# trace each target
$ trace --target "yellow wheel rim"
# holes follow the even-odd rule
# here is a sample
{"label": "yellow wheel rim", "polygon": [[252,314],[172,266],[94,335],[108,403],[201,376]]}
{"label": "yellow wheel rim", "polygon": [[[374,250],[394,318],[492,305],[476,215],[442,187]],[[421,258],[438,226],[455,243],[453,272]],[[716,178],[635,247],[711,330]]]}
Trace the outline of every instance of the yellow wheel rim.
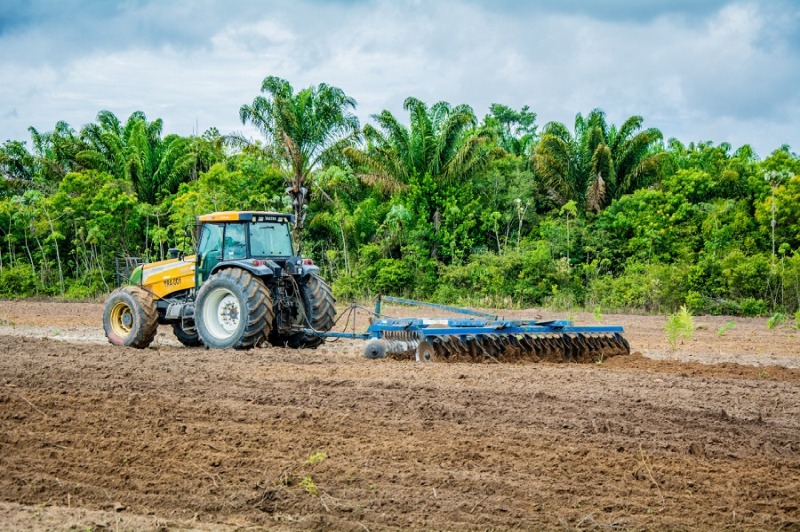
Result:
{"label": "yellow wheel rim", "polygon": [[117,302],[111,310],[110,320],[113,331],[120,337],[126,337],[131,331],[133,327],[134,319],[133,313],[131,308],[126,302]]}

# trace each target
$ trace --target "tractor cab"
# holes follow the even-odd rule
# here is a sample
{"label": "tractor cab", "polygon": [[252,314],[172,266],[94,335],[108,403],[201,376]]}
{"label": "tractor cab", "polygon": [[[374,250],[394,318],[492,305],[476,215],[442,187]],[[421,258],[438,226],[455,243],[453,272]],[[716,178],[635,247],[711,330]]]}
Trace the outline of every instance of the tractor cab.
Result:
{"label": "tractor cab", "polygon": [[197,250],[196,287],[200,287],[205,280],[216,270],[220,263],[237,262],[248,270],[273,263],[279,267],[283,267],[286,261],[295,256],[290,231],[292,215],[264,212],[219,212],[198,217],[199,241]]}

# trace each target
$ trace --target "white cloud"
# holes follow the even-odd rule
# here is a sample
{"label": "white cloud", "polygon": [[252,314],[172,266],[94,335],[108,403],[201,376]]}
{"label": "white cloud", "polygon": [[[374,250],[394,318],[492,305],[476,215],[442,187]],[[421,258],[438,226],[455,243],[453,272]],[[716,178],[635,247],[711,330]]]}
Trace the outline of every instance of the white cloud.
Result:
{"label": "white cloud", "polygon": [[362,122],[386,107],[404,120],[403,100],[411,95],[430,103],[441,100],[472,105],[480,116],[495,102],[518,108],[527,104],[538,114],[540,124],[553,119],[571,125],[576,113],[601,107],[615,124],[636,113],[645,117],[645,123],[685,142],[705,140],[738,144],[751,143],[762,156],[785,142],[800,149],[800,90],[800,51],[797,44],[799,8],[792,4],[757,2],[717,2],[698,9],[693,2],[651,3],[648,9],[626,11],[622,2],[537,3],[460,1],[425,2],[294,2],[290,4],[226,3],[212,0],[191,11],[185,3],[139,2],[106,9],[102,19],[91,19],[87,10],[78,10],[80,35],[46,18],[32,20],[26,28],[7,24],[0,41],[0,138],[26,139],[29,124],[40,130],[51,129],[57,120],[67,120],[75,129],[92,120],[100,109],[109,109],[124,119],[135,109],[165,120],[165,131],[186,134],[215,125],[222,131],[247,130],[238,120],[238,108],[257,96],[262,79],[269,74],[286,78],[297,88],[323,82],[341,87],[358,101]]}

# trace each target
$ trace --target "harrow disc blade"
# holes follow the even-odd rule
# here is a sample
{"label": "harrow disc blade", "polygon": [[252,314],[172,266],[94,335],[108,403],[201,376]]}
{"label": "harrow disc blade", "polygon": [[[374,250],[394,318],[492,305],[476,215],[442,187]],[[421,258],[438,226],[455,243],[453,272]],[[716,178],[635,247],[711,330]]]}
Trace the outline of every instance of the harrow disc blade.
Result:
{"label": "harrow disc blade", "polygon": [[557,362],[589,363],[613,356],[630,354],[629,343],[618,333],[607,335],[589,335],[581,333],[554,333],[537,335],[531,334],[495,334],[430,336],[424,341],[417,343],[415,351],[416,359],[423,362],[471,362],[476,363]]}
{"label": "harrow disc blade", "polygon": [[437,362],[445,360],[447,359],[439,353],[431,340],[423,340],[425,341],[420,341],[417,347],[416,352],[417,361],[426,363],[431,362]]}

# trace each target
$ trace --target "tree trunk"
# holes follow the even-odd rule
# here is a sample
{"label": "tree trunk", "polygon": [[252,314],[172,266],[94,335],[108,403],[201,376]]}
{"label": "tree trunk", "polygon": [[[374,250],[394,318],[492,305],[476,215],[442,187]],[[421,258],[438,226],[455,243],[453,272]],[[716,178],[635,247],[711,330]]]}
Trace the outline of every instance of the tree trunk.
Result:
{"label": "tree trunk", "polygon": [[286,189],[286,193],[290,197],[292,205],[292,210],[294,217],[294,224],[292,230],[292,238],[295,248],[295,252],[298,256],[302,254],[302,233],[304,226],[304,219],[306,210],[306,206],[310,198],[310,192],[305,186],[305,178],[302,173],[296,172],[292,181],[291,186]]}
{"label": "tree trunk", "polygon": [[53,240],[57,262],[59,277],[60,289],[60,293],[63,297],[65,290],[64,279],[58,244],[55,234],[54,225],[48,211],[44,208],[44,212],[48,220],[49,225],[51,230],[51,236]]}

